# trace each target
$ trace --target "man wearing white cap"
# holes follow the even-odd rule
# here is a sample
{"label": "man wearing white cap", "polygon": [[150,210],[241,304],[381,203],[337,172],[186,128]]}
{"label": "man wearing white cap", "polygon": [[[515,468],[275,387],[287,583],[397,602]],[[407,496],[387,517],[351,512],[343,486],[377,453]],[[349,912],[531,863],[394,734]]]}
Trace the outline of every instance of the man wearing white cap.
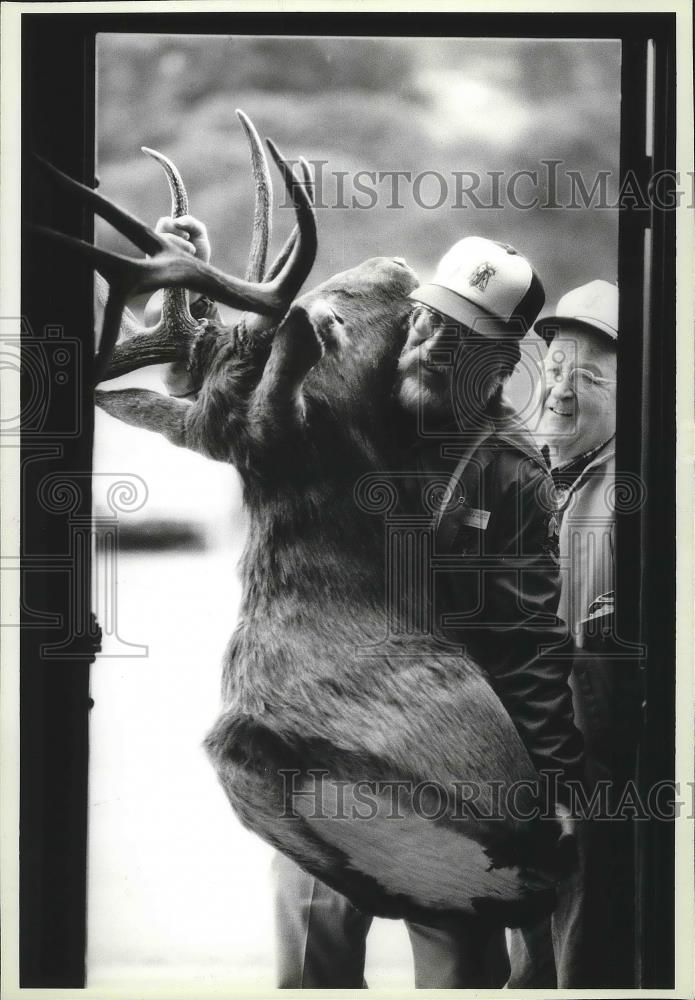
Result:
{"label": "man wearing white cap", "polygon": [[[541,282],[527,259],[508,245],[477,237],[460,240],[442,259],[431,283],[419,286],[410,296],[417,302],[399,364],[398,402],[419,424],[411,431],[413,466],[421,473],[452,473],[447,494],[453,499],[439,515],[435,540],[435,555],[461,555],[461,573],[454,569],[435,578],[434,613],[449,638],[462,640],[487,671],[539,770],[560,770],[560,794],[564,779],[581,777],[581,743],[573,723],[566,665],[539,657],[538,648],[560,642],[566,634],[563,622],[555,619],[560,591],[555,530],[557,522],[547,502],[548,470],[535,442],[504,395],[504,385],[520,359],[520,343],[545,302]],[[488,562],[484,571],[474,574],[466,571],[466,556]]]}
{"label": "man wearing white cap", "polygon": [[[616,641],[613,637],[616,357],[618,330],[618,288],[603,280],[594,280],[565,294],[554,312],[534,325],[548,345],[539,388],[541,414],[537,436],[551,464],[561,525],[560,545],[563,579],[560,611],[574,635],[577,650],[571,678],[576,721],[584,736],[588,793],[597,788],[598,781],[609,782],[608,809],[617,802],[625,780],[631,776],[637,701],[636,665],[609,658]],[[512,935],[512,986],[577,988],[630,986],[632,982],[631,941],[631,825],[622,818],[609,823],[601,819],[582,823],[579,829],[580,870],[568,885],[550,922]]]}
{"label": "man wearing white cap", "polygon": [[[571,572],[562,588],[561,605],[563,616],[581,643],[582,625],[590,614],[594,601],[613,592],[613,486],[615,475],[616,348],[618,333],[618,287],[603,280],[595,280],[568,293],[560,299],[555,314],[538,321],[534,327],[548,345],[541,382],[542,410],[536,437],[547,452],[560,498],[560,509],[565,512],[561,522],[561,553],[572,555]],[[596,527],[599,523],[605,527],[605,534],[599,537]]]}
{"label": "man wearing white cap", "polygon": [[[519,344],[544,305],[544,289],[529,262],[508,245],[474,236],[459,241],[442,259],[432,282],[417,288],[406,342],[399,363],[396,396],[403,416],[404,468],[412,484],[403,501],[416,511],[428,480],[451,479],[448,494],[455,499],[438,512],[434,537],[435,555],[458,557],[451,570],[437,575],[432,612],[441,636],[469,649],[482,665],[516,725],[538,770],[555,772],[561,779],[551,788],[562,801],[566,780],[582,778],[582,739],[574,725],[567,662],[554,660],[540,651],[566,639],[566,628],[556,616],[560,587],[554,514],[541,498],[553,490],[539,449],[503,395],[503,386],[520,359]],[[276,864],[281,987],[346,988],[364,986],[365,940],[372,918],[279,855]],[[414,955],[417,988],[501,987],[509,971],[503,929],[482,919],[458,921],[438,930],[407,922]],[[480,558],[487,569],[464,572]]]}

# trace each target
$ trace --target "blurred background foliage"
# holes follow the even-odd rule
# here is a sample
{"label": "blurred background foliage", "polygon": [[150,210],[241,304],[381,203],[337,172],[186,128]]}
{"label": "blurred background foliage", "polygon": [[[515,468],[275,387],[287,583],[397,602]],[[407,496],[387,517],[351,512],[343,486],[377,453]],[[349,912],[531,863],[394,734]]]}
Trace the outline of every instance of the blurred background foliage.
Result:
{"label": "blurred background foliage", "polygon": [[[411,185],[401,180],[401,208],[392,208],[391,181],[366,183],[378,192],[371,209],[327,207],[319,210],[319,252],[312,284],[373,254],[403,255],[426,281],[443,252],[463,235],[478,234],[508,241],[530,257],[545,283],[548,307],[568,288],[599,276],[614,281],[617,273],[617,211],[603,208],[519,210],[505,196],[506,178],[516,170],[538,171],[541,180],[547,175],[542,160],[559,160],[557,197],[560,202],[570,199],[566,170],[580,171],[589,190],[599,171],[610,171],[609,193],[617,191],[620,55],[618,42],[504,39],[391,39],[122,35],[98,36],[98,167],[102,190],[152,223],[169,211],[165,182],[157,166],[139,151],[142,144],[161,150],[177,162],[189,189],[192,212],[208,223],[215,265],[243,275],[252,221],[252,188],[247,145],[233,110],[238,106],[249,114],[262,136],[272,136],[286,156],[326,161],[323,170],[323,202],[330,206],[339,201],[334,172],[347,171],[344,200],[372,200],[356,191],[351,179],[357,171],[437,171],[447,180],[447,198],[439,208],[418,206]],[[502,208],[457,207],[453,171],[473,171],[483,175],[477,195],[488,204],[492,196],[491,171],[501,172]],[[275,244],[280,246],[292,224],[276,171]],[[522,178],[516,187],[519,199],[545,198],[545,190]],[[421,202],[434,205],[440,194],[439,182],[431,177],[420,187]],[[102,225],[98,235],[103,246],[126,247]]]}
{"label": "blurred background foliage", "polygon": [[[142,144],[158,149],[176,161],[189,190],[191,209],[210,229],[214,265],[243,276],[251,237],[253,192],[248,146],[234,110],[241,107],[253,120],[261,136],[272,136],[287,157],[321,161],[319,252],[309,286],[374,255],[403,255],[425,281],[430,279],[439,258],[458,239],[474,233],[511,243],[533,261],[546,287],[548,311],[566,290],[597,277],[617,279],[617,210],[602,208],[514,208],[506,188],[514,171],[536,171],[541,183],[548,173],[542,161],[558,160],[556,202],[571,201],[567,172],[578,170],[588,191],[601,171],[609,173],[609,196],[618,191],[620,46],[612,41],[467,38],[363,38],[101,34],[97,41],[97,161],[101,190],[152,224],[170,211],[167,186],[160,167],[140,151]],[[239,485],[230,470],[175,448],[160,438],[98,414],[95,459],[106,470],[137,461],[150,486],[149,514],[207,521],[210,536],[219,530],[229,503],[239,524]],[[542,341],[532,333],[525,339],[522,362],[507,388],[512,401],[533,430],[537,415],[533,401]],[[400,181],[400,208],[393,208],[392,180],[365,182],[377,195],[365,195],[355,187],[358,171],[439,172],[445,189],[430,175],[417,192],[413,182]],[[499,177],[501,208],[477,208],[456,193],[455,172],[470,171],[482,177],[476,194],[484,204],[494,203],[492,175]],[[281,246],[295,221],[275,167],[274,249]],[[162,391],[159,368],[154,367],[128,375],[110,386],[140,385]],[[105,247],[133,254],[132,247],[99,219],[96,239]],[[546,201],[547,190],[522,177],[516,188],[519,199]],[[353,197],[370,208],[350,207]],[[342,198],[336,176],[344,176]]]}

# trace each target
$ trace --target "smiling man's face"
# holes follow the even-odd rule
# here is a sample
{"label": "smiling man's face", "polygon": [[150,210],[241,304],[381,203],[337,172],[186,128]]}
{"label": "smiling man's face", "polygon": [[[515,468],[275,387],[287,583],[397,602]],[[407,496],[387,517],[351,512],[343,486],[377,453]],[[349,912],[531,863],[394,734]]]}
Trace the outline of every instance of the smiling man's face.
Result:
{"label": "smiling man's face", "polygon": [[579,325],[567,324],[553,340],[545,357],[539,391],[542,410],[537,435],[541,442],[546,443],[556,452],[559,462],[566,462],[600,445],[615,433],[616,379],[616,352],[614,342],[606,335],[595,333]]}

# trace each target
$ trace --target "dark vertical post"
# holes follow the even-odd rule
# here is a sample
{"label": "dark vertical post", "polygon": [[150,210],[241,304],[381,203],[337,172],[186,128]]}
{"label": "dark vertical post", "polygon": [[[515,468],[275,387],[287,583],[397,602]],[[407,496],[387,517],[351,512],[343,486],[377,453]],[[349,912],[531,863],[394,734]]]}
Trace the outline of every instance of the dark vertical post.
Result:
{"label": "dark vertical post", "polygon": [[[644,260],[645,231],[649,224],[649,214],[646,208],[621,206],[619,218],[619,272],[620,304],[618,354],[618,381],[616,435],[616,476],[641,475],[643,459],[643,435],[635,430],[641,427],[642,415]],[[645,610],[641,585],[642,569],[642,538],[645,510],[632,508],[631,512],[616,512],[616,631],[623,641],[633,645],[646,642],[643,628]],[[645,152],[647,41],[641,37],[636,40],[623,39],[621,55],[621,183],[630,170],[635,171],[642,191],[647,180],[649,167]],[[640,974],[641,899],[635,889],[639,863],[634,856],[625,874],[630,876],[629,883],[617,887],[621,895],[620,910],[624,915],[620,948],[628,967],[622,970],[623,985],[638,986]],[[623,667],[641,675],[646,668],[636,655],[634,662]],[[628,770],[634,775],[636,763],[633,759]],[[642,729],[640,725],[639,741],[641,750]]]}
{"label": "dark vertical post", "polygon": [[[675,41],[672,25],[660,20],[652,34],[623,40],[622,57],[621,171],[624,179],[631,170],[643,195],[652,193],[647,205],[627,198],[620,211],[620,320],[617,435],[617,475],[639,476],[647,496],[642,506],[617,514],[617,634],[631,643],[645,643],[646,654],[641,663],[642,707],[636,779],[643,803],[649,802],[649,791],[659,781],[673,781],[675,765],[675,223],[674,211],[655,209],[650,181],[660,169],[675,169],[675,92],[673,72]],[[634,907],[635,985],[644,988],[673,988],[674,977],[674,823],[652,817],[635,823],[635,878]]]}
{"label": "dark vertical post", "polygon": [[[642,426],[647,444],[642,464],[648,499],[644,532],[644,567],[645,622],[648,653],[645,677],[645,718],[640,760],[640,788],[643,799],[658,782],[675,780],[675,600],[676,529],[675,504],[676,437],[675,382],[676,348],[675,307],[675,212],[667,207],[669,184],[652,190],[651,235],[644,265],[649,278],[649,294],[645,312],[644,378],[645,392],[642,404]],[[641,830],[638,843],[641,907],[641,987],[672,988],[674,984],[675,914],[675,846],[673,822],[652,818]],[[675,171],[675,31],[668,36],[655,37],[652,43],[652,178],[664,171]]]}
{"label": "dark vertical post", "polygon": [[[23,316],[21,394],[22,612],[20,692],[21,728],[20,761],[20,986],[25,987],[80,988],[85,980],[87,799],[89,668],[97,641],[89,607],[89,551],[82,552],[74,566],[71,561],[75,518],[88,522],[91,515],[91,466],[93,407],[90,391],[93,351],[92,275],[68,255],[22,233],[22,308]],[[56,192],[36,170],[32,158],[38,153],[78,179],[92,183],[94,167],[94,40],[75,17],[56,18],[25,14],[22,23],[22,222],[39,222],[90,239],[92,223],[77,203]],[[46,657],[47,647],[64,649],[60,656]]]}

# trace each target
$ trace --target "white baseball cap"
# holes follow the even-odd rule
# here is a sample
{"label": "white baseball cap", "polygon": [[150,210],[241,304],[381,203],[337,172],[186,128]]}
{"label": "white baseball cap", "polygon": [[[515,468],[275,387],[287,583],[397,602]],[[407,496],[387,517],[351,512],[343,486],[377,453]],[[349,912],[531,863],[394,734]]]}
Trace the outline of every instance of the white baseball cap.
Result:
{"label": "white baseball cap", "polygon": [[432,282],[419,286],[409,296],[453,319],[458,323],[483,334],[494,336],[512,334],[522,338],[534,322],[545,301],[545,293],[540,279],[526,258],[509,245],[481,237],[467,237],[456,243],[440,261]]}
{"label": "white baseball cap", "polygon": [[619,295],[617,285],[600,279],[596,279],[569,292],[560,298],[555,313],[544,317],[535,323],[534,329],[549,345],[558,330],[570,320],[575,324],[595,329],[607,335],[613,340],[618,340]]}

